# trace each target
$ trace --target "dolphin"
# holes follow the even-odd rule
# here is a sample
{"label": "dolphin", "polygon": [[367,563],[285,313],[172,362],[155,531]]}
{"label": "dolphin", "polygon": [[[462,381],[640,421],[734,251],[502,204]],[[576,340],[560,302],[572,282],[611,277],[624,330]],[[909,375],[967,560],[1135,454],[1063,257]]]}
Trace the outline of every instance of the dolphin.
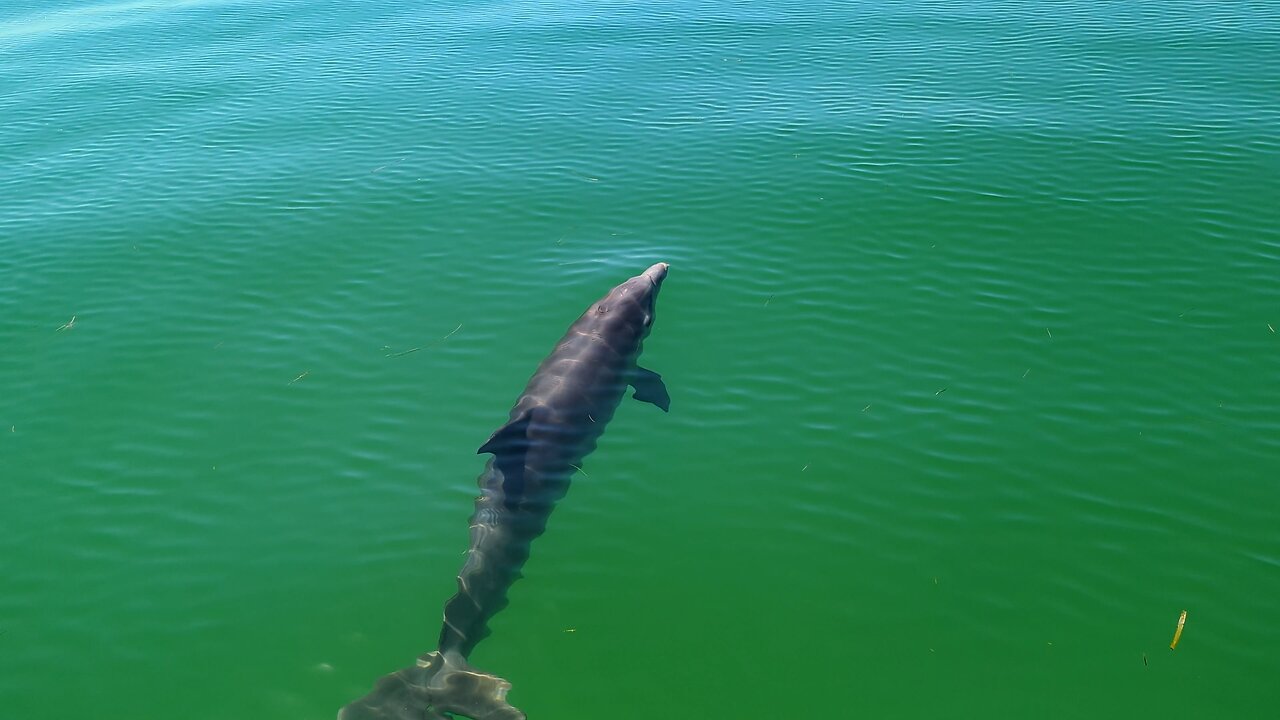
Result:
{"label": "dolphin", "polygon": [[669,411],[670,398],[660,376],[636,364],[654,320],[657,296],[670,266],[660,262],[612,289],[574,322],[547,358],[542,361],[509,414],[509,418],[477,451],[492,454],[478,480],[481,492],[470,520],[470,548],[457,578],[458,592],[446,602],[438,648],[420,657],[416,664],[381,678],[368,695],[343,707],[338,720],[448,720],[455,714],[478,720],[525,720],[526,715],[506,701],[510,682],[472,667],[467,659],[478,643],[489,634],[488,621],[508,604],[507,594],[529,556],[532,541],[543,533],[555,503],[566,495],[570,478],[595,446],[629,386],[635,389],[633,397]]}

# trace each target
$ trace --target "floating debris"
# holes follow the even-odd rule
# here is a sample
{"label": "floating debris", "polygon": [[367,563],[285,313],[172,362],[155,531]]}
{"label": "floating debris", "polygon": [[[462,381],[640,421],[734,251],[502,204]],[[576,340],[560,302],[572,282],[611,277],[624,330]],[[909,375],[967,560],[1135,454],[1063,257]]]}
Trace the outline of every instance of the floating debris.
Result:
{"label": "floating debris", "polygon": [[[424,347],[415,347],[404,351],[385,354],[385,356],[391,358],[404,356],[424,349],[431,349],[449,339],[464,326],[461,322],[455,329],[446,335]],[[389,350],[393,348],[383,345],[382,350]]]}
{"label": "floating debris", "polygon": [[1174,636],[1170,645],[1171,650],[1175,650],[1184,628],[1187,615],[1187,611],[1183,610],[1178,620]]}

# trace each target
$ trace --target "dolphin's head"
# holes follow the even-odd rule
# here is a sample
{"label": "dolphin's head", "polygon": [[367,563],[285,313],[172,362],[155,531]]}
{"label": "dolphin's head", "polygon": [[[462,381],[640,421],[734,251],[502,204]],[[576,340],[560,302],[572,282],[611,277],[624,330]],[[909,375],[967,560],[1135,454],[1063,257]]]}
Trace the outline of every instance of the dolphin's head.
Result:
{"label": "dolphin's head", "polygon": [[593,308],[597,312],[610,314],[612,322],[625,326],[639,328],[641,336],[647,335],[655,316],[656,300],[663,281],[668,273],[669,265],[663,261],[650,266],[647,270],[616,287]]}

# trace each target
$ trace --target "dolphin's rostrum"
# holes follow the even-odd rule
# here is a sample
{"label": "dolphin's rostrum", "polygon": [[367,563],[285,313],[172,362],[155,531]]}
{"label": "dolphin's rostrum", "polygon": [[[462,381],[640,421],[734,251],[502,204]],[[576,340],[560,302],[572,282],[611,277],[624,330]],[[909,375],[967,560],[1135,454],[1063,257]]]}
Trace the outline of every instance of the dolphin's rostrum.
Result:
{"label": "dolphin's rostrum", "polygon": [[595,446],[629,385],[635,388],[634,397],[668,410],[670,401],[660,376],[635,364],[653,322],[657,295],[669,269],[667,263],[658,263],[613,289],[588,309],[570,328],[533,375],[504,424],[477,451],[492,455],[478,481],[481,489],[470,523],[470,548],[458,578],[458,592],[446,604],[438,649],[419,658],[417,664],[382,678],[368,695],[342,708],[338,720],[447,720],[453,713],[477,720],[524,720],[525,714],[506,702],[509,682],[471,667],[466,658],[489,632],[488,621],[507,604],[507,590],[519,576],[533,540],[543,533],[554,504],[566,494],[570,477]]}

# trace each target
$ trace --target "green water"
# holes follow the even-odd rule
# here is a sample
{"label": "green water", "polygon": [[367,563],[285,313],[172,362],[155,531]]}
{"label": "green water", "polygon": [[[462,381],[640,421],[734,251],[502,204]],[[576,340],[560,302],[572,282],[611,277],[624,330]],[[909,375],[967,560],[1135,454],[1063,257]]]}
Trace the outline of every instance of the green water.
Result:
{"label": "green water", "polygon": [[[1280,12],[1274,3],[948,2],[373,2],[7,0],[0,19],[0,718],[323,719],[432,646],[466,543],[480,445],[503,420],[525,381],[571,320],[606,289],[660,259],[672,263],[644,363],[663,374],[674,400],[670,414],[627,400],[552,520],[475,663],[512,681],[511,699],[535,720],[654,718],[1271,718],[1280,700],[1280,229]],[[1181,610],[1189,614],[1177,651],[1168,649]]]}

